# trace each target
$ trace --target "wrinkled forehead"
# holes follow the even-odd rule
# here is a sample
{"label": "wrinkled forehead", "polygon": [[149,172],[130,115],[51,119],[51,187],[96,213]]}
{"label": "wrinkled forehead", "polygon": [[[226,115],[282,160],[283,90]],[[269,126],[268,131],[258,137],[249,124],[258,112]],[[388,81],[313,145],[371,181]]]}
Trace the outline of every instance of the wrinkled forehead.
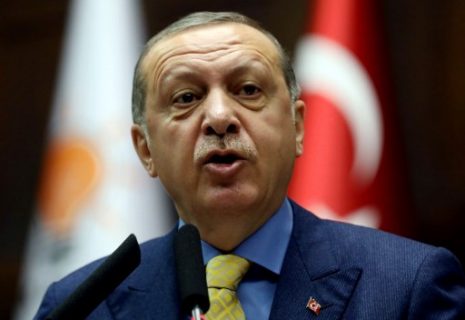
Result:
{"label": "wrinkled forehead", "polygon": [[174,34],[160,40],[151,47],[142,62],[141,68],[144,74],[155,72],[165,63],[170,59],[184,57],[192,57],[192,55],[202,56],[208,59],[209,54],[214,56],[231,49],[242,51],[246,54],[254,54],[276,68],[281,67],[281,56],[277,47],[264,33],[250,26],[238,23],[219,23],[193,27],[183,31]]}

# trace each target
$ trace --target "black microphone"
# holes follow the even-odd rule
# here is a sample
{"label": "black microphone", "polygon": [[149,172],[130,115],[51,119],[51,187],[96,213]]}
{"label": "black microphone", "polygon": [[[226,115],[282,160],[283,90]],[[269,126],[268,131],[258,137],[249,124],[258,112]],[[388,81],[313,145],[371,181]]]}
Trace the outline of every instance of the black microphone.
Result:
{"label": "black microphone", "polygon": [[113,290],[140,264],[140,249],[136,238],[132,233],[93,273],[72,292],[68,298],[47,316],[46,320],[74,319],[85,319]]}
{"label": "black microphone", "polygon": [[179,291],[181,299],[181,309],[186,313],[192,315],[193,319],[200,319],[200,314],[205,314],[208,310],[210,305],[207,286],[205,269],[202,256],[199,232],[195,226],[187,224],[178,229],[175,239],[175,247],[176,265]]}

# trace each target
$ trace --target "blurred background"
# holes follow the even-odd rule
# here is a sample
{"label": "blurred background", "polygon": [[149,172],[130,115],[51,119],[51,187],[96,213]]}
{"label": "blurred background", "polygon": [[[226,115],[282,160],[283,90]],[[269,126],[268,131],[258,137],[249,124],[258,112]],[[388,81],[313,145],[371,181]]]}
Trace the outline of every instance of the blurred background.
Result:
{"label": "blurred background", "polygon": [[[411,224],[407,233],[411,238],[451,249],[465,264],[465,124],[465,2],[460,0],[441,1],[402,0],[384,0],[379,2],[378,33],[384,48],[386,77],[391,85],[392,120],[397,131],[399,154],[403,164],[403,183],[401,187],[409,203],[406,220]],[[70,2],[61,0],[2,0],[0,4],[0,241],[0,319],[7,319],[11,317],[20,293],[19,286],[30,227],[35,212],[37,192],[47,143],[49,121],[53,104]],[[205,10],[217,11],[222,10],[238,11],[258,20],[280,40],[292,57],[298,41],[305,33],[314,9],[314,1],[302,0],[209,1],[165,0],[149,1],[141,1],[142,23],[146,31],[145,39],[176,19],[192,11]]]}

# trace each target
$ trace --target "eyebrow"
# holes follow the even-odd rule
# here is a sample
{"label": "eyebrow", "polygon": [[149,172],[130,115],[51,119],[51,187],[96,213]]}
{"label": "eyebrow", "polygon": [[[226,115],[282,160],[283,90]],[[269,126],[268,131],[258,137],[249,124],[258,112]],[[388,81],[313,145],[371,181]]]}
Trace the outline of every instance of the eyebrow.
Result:
{"label": "eyebrow", "polygon": [[203,74],[198,71],[192,69],[186,68],[182,68],[185,70],[176,70],[167,72],[165,76],[161,77],[158,83],[155,84],[157,88],[155,89],[163,93],[165,89],[166,90],[171,91],[170,87],[174,86],[176,84],[183,83],[181,82],[190,83],[195,82],[203,79]]}
{"label": "eyebrow", "polygon": [[[261,60],[255,57],[245,59],[241,56],[238,62],[231,67],[228,68],[225,72],[227,78],[233,78],[250,72],[251,71],[258,72],[261,77],[271,77],[271,73],[273,69],[272,65]],[[203,74],[201,68],[198,64],[192,61],[186,61],[176,65],[168,70],[163,71],[159,77],[161,79],[159,84],[165,83],[169,81],[184,80],[195,80],[199,78],[203,78]]]}
{"label": "eyebrow", "polygon": [[259,72],[261,76],[269,76],[271,77],[272,66],[262,62],[260,59],[249,59],[251,60],[247,61],[242,60],[239,64],[234,66],[231,71],[228,75],[228,77],[233,77],[250,72],[252,70],[256,72]]}

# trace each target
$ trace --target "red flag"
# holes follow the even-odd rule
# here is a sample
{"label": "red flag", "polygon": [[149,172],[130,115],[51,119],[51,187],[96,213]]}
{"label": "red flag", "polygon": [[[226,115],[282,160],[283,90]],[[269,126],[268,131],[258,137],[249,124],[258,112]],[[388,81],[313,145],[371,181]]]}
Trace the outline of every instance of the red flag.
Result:
{"label": "red flag", "polygon": [[407,230],[404,186],[399,178],[400,174],[398,148],[394,145],[396,141],[392,115],[394,108],[390,101],[384,53],[382,46],[382,35],[378,26],[376,1],[366,0],[316,0],[314,8],[314,18],[307,28],[307,34],[301,39],[296,52],[296,74],[302,89],[302,97],[306,102],[304,154],[297,160],[289,190],[289,196],[303,206],[326,218],[336,219],[379,228],[403,234]]}

